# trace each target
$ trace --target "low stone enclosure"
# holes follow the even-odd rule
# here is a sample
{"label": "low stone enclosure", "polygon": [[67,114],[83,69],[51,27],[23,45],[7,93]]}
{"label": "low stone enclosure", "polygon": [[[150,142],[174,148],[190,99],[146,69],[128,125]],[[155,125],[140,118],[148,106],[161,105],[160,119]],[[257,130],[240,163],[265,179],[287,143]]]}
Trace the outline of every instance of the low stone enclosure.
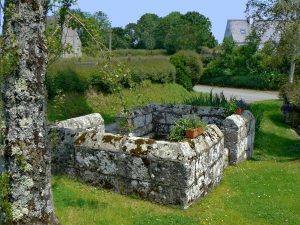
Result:
{"label": "low stone enclosure", "polygon": [[[185,209],[200,197],[205,195],[221,181],[223,170],[230,164],[235,164],[252,156],[255,131],[255,119],[249,111],[245,111],[242,115],[231,115],[225,119],[223,108],[203,107],[198,107],[183,105],[151,105],[134,109],[124,115],[118,116],[118,121],[122,123],[131,124],[132,134],[126,135],[106,133],[103,119],[100,114],[93,114],[60,122],[50,128],[53,157],[52,162],[52,169],[54,173],[65,174],[82,182],[105,188],[123,194],[134,194],[142,198],[160,203],[177,205]],[[157,136],[164,137],[177,120],[188,115],[200,117],[208,123],[205,133],[197,138],[178,142],[171,142],[164,140],[157,140],[152,138]]]}

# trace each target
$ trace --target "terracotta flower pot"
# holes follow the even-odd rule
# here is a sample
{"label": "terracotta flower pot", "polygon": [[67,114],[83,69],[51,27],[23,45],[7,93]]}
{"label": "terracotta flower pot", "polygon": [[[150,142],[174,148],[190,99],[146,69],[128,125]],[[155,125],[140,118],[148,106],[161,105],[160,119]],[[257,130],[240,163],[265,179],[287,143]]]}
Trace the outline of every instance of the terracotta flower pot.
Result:
{"label": "terracotta flower pot", "polygon": [[200,128],[192,128],[194,129],[190,129],[186,130],[186,138],[193,139],[199,136],[204,133],[204,129]]}
{"label": "terracotta flower pot", "polygon": [[235,114],[239,115],[243,115],[242,114],[244,111],[244,109],[242,108],[238,108],[235,110]]}

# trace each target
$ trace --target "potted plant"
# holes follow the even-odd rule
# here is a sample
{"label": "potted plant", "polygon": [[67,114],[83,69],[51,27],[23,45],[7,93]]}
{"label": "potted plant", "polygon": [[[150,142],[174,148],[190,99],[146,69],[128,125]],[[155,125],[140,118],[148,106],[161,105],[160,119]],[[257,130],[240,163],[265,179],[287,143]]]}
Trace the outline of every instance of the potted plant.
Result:
{"label": "potted plant", "polygon": [[248,106],[246,102],[242,100],[240,100],[236,102],[236,107],[235,114],[241,115]]}
{"label": "potted plant", "polygon": [[169,140],[174,141],[180,141],[184,139],[184,138],[188,138],[192,139],[197,137],[204,133],[206,125],[206,123],[200,119],[199,118],[191,117],[186,117],[188,118],[183,118],[176,122],[175,126],[172,128],[168,137]]}
{"label": "potted plant", "polygon": [[225,106],[225,111],[227,116],[229,116],[233,114],[236,114],[241,115],[244,111],[244,110],[248,108],[248,104],[245,102],[246,101],[233,99],[229,101]]}

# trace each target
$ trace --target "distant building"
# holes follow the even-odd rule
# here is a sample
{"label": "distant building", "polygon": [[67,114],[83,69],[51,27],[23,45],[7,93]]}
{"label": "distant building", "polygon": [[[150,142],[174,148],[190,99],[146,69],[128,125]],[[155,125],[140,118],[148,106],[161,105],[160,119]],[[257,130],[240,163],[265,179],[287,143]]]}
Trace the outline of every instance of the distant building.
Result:
{"label": "distant building", "polygon": [[66,27],[63,28],[62,39],[62,44],[65,45],[70,45],[71,47],[71,51],[70,53],[66,53],[61,56],[64,58],[78,58],[82,56],[82,50],[81,52],[82,46],[82,44],[78,34],[76,31],[70,28]]}
{"label": "distant building", "polygon": [[[61,56],[64,58],[78,58],[82,56],[82,44],[79,36],[75,29],[74,30],[66,26],[63,27],[62,36],[62,42],[63,46],[70,45],[71,47],[71,51],[70,53],[66,53]],[[57,22],[57,17],[53,16],[49,16],[48,18],[47,16],[47,24],[49,25],[53,24]]]}
{"label": "distant building", "polygon": [[[227,38],[232,38],[233,41],[238,45],[242,45],[246,44],[247,40],[247,37],[251,32],[254,26],[254,24],[249,20],[241,20],[237,19],[239,20],[228,20],[225,32],[224,39]],[[261,47],[267,42],[271,40],[275,42],[279,42],[280,38],[280,35],[275,32],[276,30],[276,26],[277,26],[276,22],[268,21],[257,21],[255,25],[267,27],[268,29],[265,30],[261,38],[261,40],[260,47]]]}
{"label": "distant building", "polygon": [[243,45],[246,43],[246,39],[248,35],[249,35],[251,31],[251,27],[248,21],[246,20],[228,20],[225,32],[224,39],[227,38],[232,38],[233,41],[238,45]]}

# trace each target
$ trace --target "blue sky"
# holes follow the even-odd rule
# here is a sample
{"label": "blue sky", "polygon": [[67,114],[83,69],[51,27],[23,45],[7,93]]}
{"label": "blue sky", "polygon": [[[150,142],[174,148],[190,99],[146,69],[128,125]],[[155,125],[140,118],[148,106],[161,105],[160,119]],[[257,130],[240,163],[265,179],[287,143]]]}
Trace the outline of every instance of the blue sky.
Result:
{"label": "blue sky", "polygon": [[160,16],[164,16],[173,11],[179,11],[184,14],[188,11],[197,11],[209,18],[212,23],[212,29],[213,33],[219,42],[222,42],[225,30],[227,19],[244,19],[245,17],[244,11],[247,0],[78,0],[78,7],[84,11],[87,11],[92,13],[96,11],[102,11],[107,14],[113,26],[122,26],[122,27],[131,22],[136,22],[144,13],[154,13]]}

